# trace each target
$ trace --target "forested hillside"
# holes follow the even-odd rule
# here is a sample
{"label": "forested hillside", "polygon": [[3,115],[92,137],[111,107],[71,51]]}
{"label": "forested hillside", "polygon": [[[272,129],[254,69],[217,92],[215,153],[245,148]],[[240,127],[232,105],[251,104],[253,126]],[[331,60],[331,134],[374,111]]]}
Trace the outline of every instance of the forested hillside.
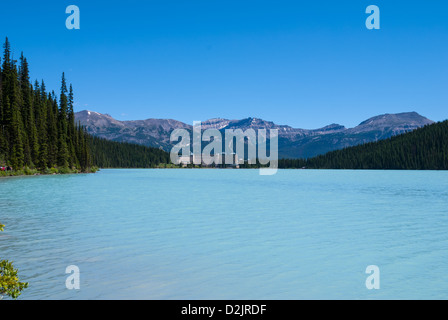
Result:
{"label": "forested hillside", "polygon": [[97,166],[103,168],[152,168],[157,167],[161,164],[170,164],[170,158],[169,153],[159,149],[144,146],[131,143],[124,143],[111,141],[101,138],[90,136],[88,140],[89,142],[89,146],[92,152],[92,162]]}
{"label": "forested hillside", "polygon": [[294,168],[339,169],[396,169],[419,170],[448,170],[448,120],[423,127],[414,131],[377,142],[373,142],[332,152],[306,160],[302,159],[285,159],[279,160],[279,168]]}

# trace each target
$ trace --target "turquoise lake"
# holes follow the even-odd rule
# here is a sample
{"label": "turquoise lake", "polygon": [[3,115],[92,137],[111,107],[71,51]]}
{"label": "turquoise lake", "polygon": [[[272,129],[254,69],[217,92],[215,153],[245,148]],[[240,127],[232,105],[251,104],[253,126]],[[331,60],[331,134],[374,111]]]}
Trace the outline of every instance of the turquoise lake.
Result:
{"label": "turquoise lake", "polygon": [[[19,270],[20,279],[30,284],[19,299],[441,299],[448,299],[448,172],[420,171],[281,170],[274,176],[260,176],[258,170],[176,169],[143,170],[102,170],[95,174],[0,178],[0,222],[6,225],[5,232],[0,233],[0,259],[11,259]],[[77,265],[80,270],[80,290],[67,290],[65,283],[68,276],[65,272],[68,265]],[[368,265],[377,265],[380,270],[380,290],[367,290],[366,283]]]}

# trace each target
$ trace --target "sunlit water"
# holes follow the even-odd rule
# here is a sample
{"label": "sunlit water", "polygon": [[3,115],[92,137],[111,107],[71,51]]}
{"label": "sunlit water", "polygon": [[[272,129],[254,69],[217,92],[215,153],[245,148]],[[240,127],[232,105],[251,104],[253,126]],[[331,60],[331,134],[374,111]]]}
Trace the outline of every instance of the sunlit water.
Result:
{"label": "sunlit water", "polygon": [[[260,176],[257,170],[212,170],[167,169],[163,170],[103,170],[97,174],[11,178],[0,179],[0,221],[7,226],[4,233],[0,233],[0,258],[13,260],[22,279],[30,284],[20,298],[25,299],[402,299],[448,299],[448,172],[388,171],[281,170],[275,176]],[[65,268],[74,264],[80,268],[80,290],[67,290]],[[377,265],[380,270],[380,290],[368,290],[365,283],[368,276],[365,272],[368,265]]]}

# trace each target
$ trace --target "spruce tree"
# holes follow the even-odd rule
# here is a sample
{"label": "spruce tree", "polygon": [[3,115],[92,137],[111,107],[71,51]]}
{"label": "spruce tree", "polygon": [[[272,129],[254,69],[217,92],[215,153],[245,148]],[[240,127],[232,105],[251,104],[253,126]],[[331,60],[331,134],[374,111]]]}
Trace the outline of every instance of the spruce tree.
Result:
{"label": "spruce tree", "polygon": [[67,133],[68,129],[67,120],[68,105],[67,90],[65,76],[64,72],[62,75],[61,87],[60,102],[59,106],[58,129],[59,136],[58,143],[58,165],[63,168],[68,167],[69,165],[69,152],[67,144]]}

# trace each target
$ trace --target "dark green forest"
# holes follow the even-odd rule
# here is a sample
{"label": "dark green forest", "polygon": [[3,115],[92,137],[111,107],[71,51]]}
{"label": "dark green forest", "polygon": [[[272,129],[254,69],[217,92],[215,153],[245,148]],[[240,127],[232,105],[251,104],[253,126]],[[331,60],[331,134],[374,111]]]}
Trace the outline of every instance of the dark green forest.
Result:
{"label": "dark green forest", "polygon": [[92,162],[97,166],[101,168],[153,168],[158,167],[162,164],[170,164],[170,158],[169,153],[159,149],[144,146],[131,143],[127,143],[110,141],[105,139],[91,136],[88,140],[89,142],[89,147],[92,152]]}
{"label": "dark green forest", "polygon": [[59,98],[54,91],[47,91],[44,81],[30,83],[30,71],[27,59],[21,54],[19,61],[14,60],[9,39],[5,39],[3,56],[0,61],[0,167],[10,167],[12,171],[26,174],[33,173],[67,173],[96,171],[95,167],[121,167],[125,168],[136,167],[146,168],[155,166],[161,163],[169,163],[169,154],[160,150],[131,144],[108,141],[90,136],[81,125],[75,123],[74,109],[74,93],[71,83],[68,87],[64,73],[62,74]]}
{"label": "dark green forest", "polygon": [[321,169],[379,169],[386,170],[390,169],[401,170],[448,170],[448,119],[447,121],[435,123],[401,135],[394,136],[388,139],[364,144],[335,151],[309,159],[279,159],[279,168],[298,168]]}
{"label": "dark green forest", "polygon": [[88,136],[82,128],[75,124],[73,107],[74,97],[72,85],[68,89],[64,74],[62,74],[60,93],[58,99],[54,91],[48,93],[44,81],[31,83],[28,60],[21,54],[19,61],[13,60],[10,43],[6,37],[1,65],[0,90],[0,164],[10,166],[15,170],[26,168],[44,170],[48,168],[72,169],[87,172],[92,166],[89,148],[87,141]]}

